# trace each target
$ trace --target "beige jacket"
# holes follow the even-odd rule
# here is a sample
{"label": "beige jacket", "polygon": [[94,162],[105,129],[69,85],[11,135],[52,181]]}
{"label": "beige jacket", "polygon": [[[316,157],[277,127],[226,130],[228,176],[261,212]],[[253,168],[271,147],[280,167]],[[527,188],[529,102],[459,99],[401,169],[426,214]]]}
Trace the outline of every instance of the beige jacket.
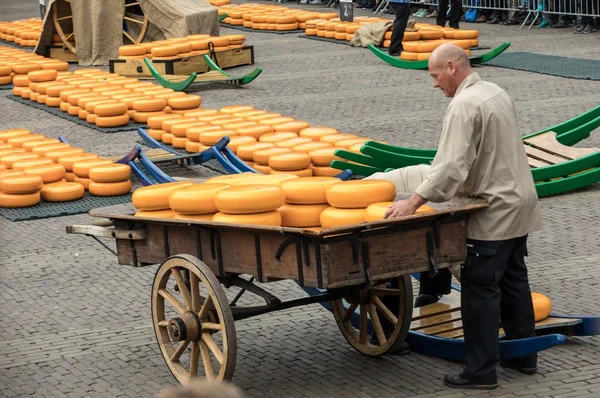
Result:
{"label": "beige jacket", "polygon": [[438,149],[426,179],[415,192],[431,202],[445,202],[458,193],[487,199],[489,207],[471,214],[467,222],[467,238],[482,240],[504,240],[519,237],[541,228],[539,203],[532,176],[522,141],[514,106],[508,94],[495,84],[481,80],[477,73],[472,73],[461,83],[447,109]]}

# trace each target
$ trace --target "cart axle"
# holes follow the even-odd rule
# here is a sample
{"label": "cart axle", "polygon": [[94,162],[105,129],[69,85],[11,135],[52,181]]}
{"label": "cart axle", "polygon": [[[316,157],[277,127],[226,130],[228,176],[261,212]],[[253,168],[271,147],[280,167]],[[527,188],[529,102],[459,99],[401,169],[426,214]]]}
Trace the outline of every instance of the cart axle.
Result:
{"label": "cart axle", "polygon": [[183,341],[197,341],[201,339],[202,329],[201,320],[198,314],[192,311],[187,311],[179,318],[174,318],[169,321],[168,332],[170,338],[172,342]]}

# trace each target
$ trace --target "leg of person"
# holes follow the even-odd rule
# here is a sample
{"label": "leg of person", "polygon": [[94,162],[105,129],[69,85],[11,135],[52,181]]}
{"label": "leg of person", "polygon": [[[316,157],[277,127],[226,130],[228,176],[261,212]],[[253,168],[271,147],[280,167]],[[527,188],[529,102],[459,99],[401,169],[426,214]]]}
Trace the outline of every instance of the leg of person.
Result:
{"label": "leg of person", "polygon": [[499,359],[499,326],[501,293],[499,282],[507,265],[510,254],[515,240],[493,241],[467,240],[467,258],[461,272],[461,311],[463,327],[466,359],[466,367],[461,373],[444,377],[445,385],[458,388],[483,389],[496,389],[497,385],[496,365]]}
{"label": "leg of person", "polygon": [[410,12],[410,3],[399,3],[391,2],[389,3],[395,14],[395,19],[393,25],[390,47],[389,48],[389,55],[394,56],[398,56],[403,50],[402,43]]}
{"label": "leg of person", "polygon": [[443,27],[445,26],[447,18],[447,14],[448,10],[449,0],[439,0],[438,7],[438,15],[436,19],[436,24]]}
{"label": "leg of person", "polygon": [[455,29],[459,29],[459,25],[460,19],[463,13],[462,4],[463,3],[459,0],[452,0],[451,5],[449,20],[449,26]]}
{"label": "leg of person", "polygon": [[[535,323],[533,306],[527,272],[527,267],[524,258],[527,254],[526,236],[515,239],[515,244],[510,254],[506,269],[502,278],[499,283],[501,291],[501,321],[508,340],[535,337]],[[530,355],[501,362],[502,366],[516,369],[525,374],[534,374],[537,369],[537,354]]]}
{"label": "leg of person", "polygon": [[451,292],[451,288],[452,274],[448,268],[438,270],[435,276],[431,277],[428,272],[420,272],[419,294],[415,300],[414,307],[416,308],[435,303],[440,299],[441,295],[448,294]]}
{"label": "leg of person", "polygon": [[395,185],[397,193],[413,193],[422,182],[424,181],[431,166],[426,164],[410,166],[401,168],[388,172],[379,172],[365,178],[366,179],[381,179],[391,181]]}

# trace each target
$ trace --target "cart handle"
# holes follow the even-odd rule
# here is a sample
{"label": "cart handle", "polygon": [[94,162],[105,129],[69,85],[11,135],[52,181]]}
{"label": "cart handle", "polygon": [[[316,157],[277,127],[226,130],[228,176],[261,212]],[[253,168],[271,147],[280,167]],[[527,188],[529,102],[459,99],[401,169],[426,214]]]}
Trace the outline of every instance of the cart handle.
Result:
{"label": "cart handle", "polygon": [[90,225],[71,225],[66,227],[67,234],[81,234],[96,237],[123,239],[132,240],[145,240],[147,236],[146,230],[134,230],[118,229],[114,227],[111,221],[105,221]]}

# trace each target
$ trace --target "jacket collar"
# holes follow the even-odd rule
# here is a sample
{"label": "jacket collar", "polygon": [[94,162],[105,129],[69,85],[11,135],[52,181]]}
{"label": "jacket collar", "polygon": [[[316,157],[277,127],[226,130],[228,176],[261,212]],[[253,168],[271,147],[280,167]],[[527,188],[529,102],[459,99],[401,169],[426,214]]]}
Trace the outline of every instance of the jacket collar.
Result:
{"label": "jacket collar", "polygon": [[463,80],[463,81],[459,86],[456,91],[453,97],[457,97],[463,90],[480,81],[481,79],[477,72],[473,72]]}

